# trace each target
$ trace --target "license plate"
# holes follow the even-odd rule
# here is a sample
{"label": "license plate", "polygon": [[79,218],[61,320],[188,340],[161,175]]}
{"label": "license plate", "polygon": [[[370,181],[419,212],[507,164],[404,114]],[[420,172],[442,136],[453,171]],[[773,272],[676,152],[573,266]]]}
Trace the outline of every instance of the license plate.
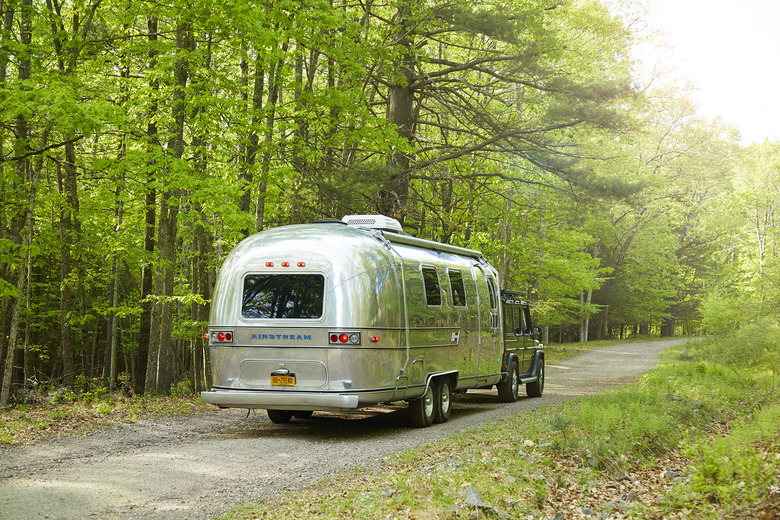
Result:
{"label": "license plate", "polygon": [[283,374],[271,373],[271,386],[295,386],[296,382],[295,374]]}

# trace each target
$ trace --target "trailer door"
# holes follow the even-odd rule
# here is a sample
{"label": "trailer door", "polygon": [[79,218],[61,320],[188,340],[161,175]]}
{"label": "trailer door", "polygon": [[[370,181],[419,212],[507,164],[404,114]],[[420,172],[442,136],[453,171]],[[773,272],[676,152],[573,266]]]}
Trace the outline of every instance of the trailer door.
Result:
{"label": "trailer door", "polygon": [[482,266],[477,265],[480,275],[476,277],[479,300],[479,321],[480,327],[479,331],[478,380],[486,379],[488,376],[500,373],[502,346],[501,338],[499,334],[500,328],[499,317],[499,299],[495,277]]}

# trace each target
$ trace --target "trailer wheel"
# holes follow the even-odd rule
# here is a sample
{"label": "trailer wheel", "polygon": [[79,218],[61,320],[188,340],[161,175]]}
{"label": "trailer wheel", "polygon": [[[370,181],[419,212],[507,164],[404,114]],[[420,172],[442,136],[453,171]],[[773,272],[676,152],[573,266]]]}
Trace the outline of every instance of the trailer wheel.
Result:
{"label": "trailer wheel", "polygon": [[513,359],[510,365],[510,370],[506,381],[500,381],[497,385],[498,395],[500,402],[514,402],[518,399],[519,383],[519,368],[516,359]]}
{"label": "trailer wheel", "polygon": [[268,409],[267,412],[268,416],[273,423],[280,424],[284,424],[290,422],[293,416],[293,412],[288,410],[272,410]]}
{"label": "trailer wheel", "polygon": [[416,427],[429,427],[433,422],[435,411],[435,396],[433,384],[429,384],[423,396],[410,402],[409,409],[411,416],[411,422]]}
{"label": "trailer wheel", "polygon": [[439,423],[443,423],[448,421],[451,415],[452,399],[451,381],[450,378],[445,376],[446,377],[441,377],[436,381],[435,396],[435,409],[434,422]]}
{"label": "trailer wheel", "polygon": [[542,356],[538,361],[537,376],[536,380],[526,385],[526,392],[529,397],[541,397],[543,392],[544,386],[545,373],[544,366],[544,359]]}

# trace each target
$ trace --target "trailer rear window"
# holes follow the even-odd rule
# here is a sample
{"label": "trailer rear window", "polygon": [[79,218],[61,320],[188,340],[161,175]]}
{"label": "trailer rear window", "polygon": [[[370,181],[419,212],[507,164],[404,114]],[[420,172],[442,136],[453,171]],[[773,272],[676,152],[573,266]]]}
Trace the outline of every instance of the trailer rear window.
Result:
{"label": "trailer rear window", "polygon": [[314,319],[322,317],[324,286],[324,276],[315,274],[291,274],[277,275],[249,275],[244,278],[244,285],[242,307],[242,317],[247,318],[290,318]]}

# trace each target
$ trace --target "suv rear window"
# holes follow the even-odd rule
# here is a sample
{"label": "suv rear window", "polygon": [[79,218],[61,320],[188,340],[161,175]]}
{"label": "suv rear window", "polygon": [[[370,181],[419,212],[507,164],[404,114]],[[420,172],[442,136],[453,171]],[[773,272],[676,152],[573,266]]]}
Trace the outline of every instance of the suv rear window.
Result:
{"label": "suv rear window", "polygon": [[310,274],[280,275],[258,274],[256,275],[247,275],[244,280],[242,307],[242,317],[247,318],[293,318],[312,319],[321,318],[323,309],[324,275]]}

